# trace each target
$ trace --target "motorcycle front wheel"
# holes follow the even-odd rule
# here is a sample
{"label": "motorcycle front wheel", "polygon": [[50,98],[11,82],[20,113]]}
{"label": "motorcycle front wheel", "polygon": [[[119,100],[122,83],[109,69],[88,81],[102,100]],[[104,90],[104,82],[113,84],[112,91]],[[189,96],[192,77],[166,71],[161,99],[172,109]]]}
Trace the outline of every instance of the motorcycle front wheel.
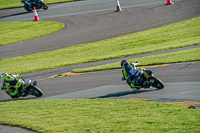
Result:
{"label": "motorcycle front wheel", "polygon": [[38,87],[30,85],[29,87],[29,91],[31,95],[33,95],[37,97],[41,97],[43,94],[42,89],[41,91]]}
{"label": "motorcycle front wheel", "polygon": [[151,82],[152,80],[152,87],[154,87],[158,89],[163,89],[164,87],[163,82],[159,79],[153,76],[151,76],[150,79]]}
{"label": "motorcycle front wheel", "polygon": [[44,2],[42,8],[42,9],[47,10],[48,8],[48,7]]}

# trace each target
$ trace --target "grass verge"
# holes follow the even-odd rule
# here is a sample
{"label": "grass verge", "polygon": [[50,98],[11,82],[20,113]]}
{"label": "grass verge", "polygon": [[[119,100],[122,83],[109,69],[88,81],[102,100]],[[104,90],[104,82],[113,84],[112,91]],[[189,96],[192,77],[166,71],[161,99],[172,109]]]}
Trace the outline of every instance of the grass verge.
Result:
{"label": "grass verge", "polygon": [[189,109],[186,106],[180,105],[152,102],[138,101],[110,99],[73,99],[65,100],[33,100],[17,101],[0,103],[0,123],[24,127],[40,132],[46,133],[63,132],[68,132],[72,133],[79,132],[131,132],[129,133],[138,132],[142,132],[140,133],[149,132],[199,132],[200,130],[200,112],[199,110]]}
{"label": "grass verge", "polygon": [[[11,8],[21,7],[24,6],[22,2],[21,4],[21,0],[0,0],[0,9],[4,9]],[[79,1],[81,0],[44,0],[44,3],[48,4],[57,3],[68,2]]]}
{"label": "grass verge", "polygon": [[[129,62],[133,62],[138,61],[141,63],[137,66],[146,66],[150,65],[165,64],[173,63],[178,62],[183,62],[196,61],[200,61],[200,48],[191,48],[193,49],[178,51],[179,52],[174,52],[163,54],[147,56],[139,58],[130,59]],[[82,73],[85,72],[90,72],[94,71],[107,70],[121,68],[120,63],[121,62],[114,62],[116,63],[111,63],[109,64],[92,67],[77,69],[72,70],[72,72]]]}
{"label": "grass verge", "polygon": [[60,30],[64,28],[66,26],[62,23],[57,22],[39,21],[27,21],[23,22],[6,22],[0,23],[0,46],[6,45],[9,44],[23,41],[44,36],[48,34],[50,34]]}
{"label": "grass verge", "polygon": [[135,33],[114,38],[96,42],[87,44],[78,45],[52,51],[34,54],[23,56],[11,58],[3,59],[0,60],[0,73],[5,71],[9,73],[26,73],[56,68],[70,65],[79,64],[98,61],[127,56],[147,53],[182,47],[195,45],[200,43],[200,24],[199,26],[200,17],[190,20],[170,25],[141,32]]}

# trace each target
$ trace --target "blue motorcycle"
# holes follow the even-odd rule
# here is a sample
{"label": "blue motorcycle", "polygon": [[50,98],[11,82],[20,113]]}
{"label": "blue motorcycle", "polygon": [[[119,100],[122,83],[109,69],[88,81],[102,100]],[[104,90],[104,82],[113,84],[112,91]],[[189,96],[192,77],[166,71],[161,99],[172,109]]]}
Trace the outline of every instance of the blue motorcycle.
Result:
{"label": "blue motorcycle", "polygon": [[42,9],[47,10],[48,8],[47,4],[44,3],[43,0],[21,0],[21,1],[24,5],[24,9],[28,11],[29,12],[31,12],[35,6],[36,9]]}

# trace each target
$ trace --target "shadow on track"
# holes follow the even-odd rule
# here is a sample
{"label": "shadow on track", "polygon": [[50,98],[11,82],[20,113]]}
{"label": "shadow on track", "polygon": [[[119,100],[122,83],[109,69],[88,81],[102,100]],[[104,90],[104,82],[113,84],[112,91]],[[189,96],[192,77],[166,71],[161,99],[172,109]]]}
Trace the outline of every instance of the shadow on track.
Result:
{"label": "shadow on track", "polygon": [[[22,15],[27,14],[31,14],[29,13],[33,14],[34,11],[29,11],[31,12],[25,11],[24,12],[20,12],[13,14],[11,14],[7,15],[9,14],[2,16],[0,16],[0,20],[1,18],[5,18],[9,17]],[[43,12],[45,10],[37,10],[37,12]]]}
{"label": "shadow on track", "polygon": [[138,94],[148,92],[155,91],[159,89],[150,89],[148,90],[139,90],[135,91],[133,90],[120,92],[107,94],[107,95],[95,97],[94,97],[90,99],[101,98],[107,98],[120,97],[132,94],[135,95],[133,94]]}
{"label": "shadow on track", "polygon": [[12,99],[0,100],[0,102],[7,102],[14,101],[25,100],[36,99],[38,97],[33,97],[29,98],[18,98]]}
{"label": "shadow on track", "polygon": [[30,13],[33,13],[31,12],[26,12],[28,11],[24,12],[14,14],[2,16],[0,18],[3,18],[15,16],[22,15]]}

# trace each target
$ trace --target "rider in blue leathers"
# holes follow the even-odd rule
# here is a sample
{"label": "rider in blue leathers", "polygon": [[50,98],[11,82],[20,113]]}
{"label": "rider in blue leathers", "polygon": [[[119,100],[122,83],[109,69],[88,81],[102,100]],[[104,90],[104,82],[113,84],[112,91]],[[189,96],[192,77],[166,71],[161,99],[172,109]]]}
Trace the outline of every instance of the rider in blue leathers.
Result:
{"label": "rider in blue leathers", "polygon": [[121,61],[122,73],[123,75],[122,80],[126,80],[128,84],[132,89],[137,90],[141,88],[141,87],[138,82],[139,78],[140,80],[141,74],[140,70],[136,68],[134,64],[130,64],[127,60],[123,60]]}

